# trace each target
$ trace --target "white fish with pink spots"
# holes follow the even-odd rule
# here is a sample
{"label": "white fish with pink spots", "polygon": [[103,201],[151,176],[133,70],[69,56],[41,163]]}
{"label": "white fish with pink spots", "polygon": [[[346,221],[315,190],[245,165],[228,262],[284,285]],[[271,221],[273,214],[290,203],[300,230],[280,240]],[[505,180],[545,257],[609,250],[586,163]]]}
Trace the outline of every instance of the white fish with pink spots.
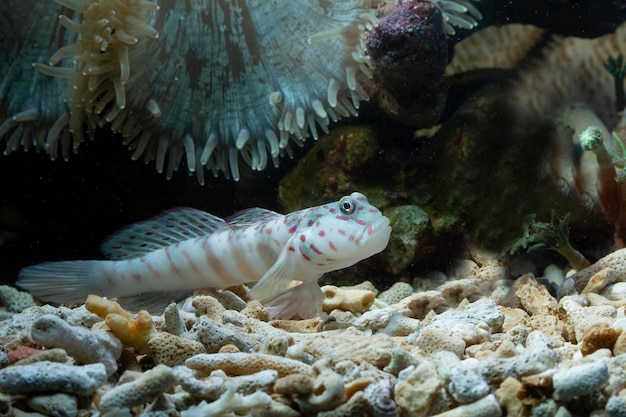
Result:
{"label": "white fish with pink spots", "polygon": [[[325,273],[347,267],[380,252],[387,246],[391,231],[389,220],[360,193],[356,192],[337,201],[284,215],[264,209],[249,209],[225,220],[196,209],[186,208],[175,209],[155,218],[131,226],[108,239],[102,246],[102,251],[111,261],[71,261],[43,263],[21,269],[17,284],[41,300],[59,303],[82,303],[89,294],[119,298],[122,304],[136,308],[159,308],[198,288],[220,288],[257,281],[250,294],[253,298],[261,300],[274,316],[285,317],[299,316],[305,319],[320,313],[323,295],[316,281]],[[300,285],[290,286],[291,281],[300,281]]]}

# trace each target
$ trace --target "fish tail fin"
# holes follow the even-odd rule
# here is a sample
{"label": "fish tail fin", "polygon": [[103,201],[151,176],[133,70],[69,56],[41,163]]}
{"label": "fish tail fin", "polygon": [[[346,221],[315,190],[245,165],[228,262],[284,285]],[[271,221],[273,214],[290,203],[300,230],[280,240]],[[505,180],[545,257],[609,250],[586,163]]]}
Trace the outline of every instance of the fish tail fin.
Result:
{"label": "fish tail fin", "polygon": [[83,303],[88,295],[95,292],[101,294],[105,278],[101,266],[102,261],[65,261],[61,262],[49,262],[26,267],[21,270],[16,285],[28,291],[35,297],[43,301],[62,304]]}

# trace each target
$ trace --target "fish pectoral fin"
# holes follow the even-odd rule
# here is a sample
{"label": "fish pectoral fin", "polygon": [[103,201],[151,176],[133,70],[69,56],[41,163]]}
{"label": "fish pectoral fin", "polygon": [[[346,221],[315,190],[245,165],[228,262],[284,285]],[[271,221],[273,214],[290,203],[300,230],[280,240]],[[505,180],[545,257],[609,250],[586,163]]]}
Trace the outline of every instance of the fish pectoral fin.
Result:
{"label": "fish pectoral fin", "polygon": [[311,281],[306,281],[292,288],[287,289],[275,295],[263,300],[263,304],[272,317],[284,319],[289,319],[297,315],[302,319],[306,319],[316,317],[321,313],[324,296],[316,280]]}
{"label": "fish pectoral fin", "polygon": [[298,255],[291,250],[293,238],[291,238],[284,247],[275,263],[271,267],[254,286],[249,293],[250,297],[257,300],[262,300],[288,289],[290,282],[294,280],[302,281],[311,279],[307,276],[303,277],[300,271],[301,267],[301,262]]}
{"label": "fish pectoral fin", "polygon": [[180,291],[158,292],[159,291],[142,293],[133,295],[116,298],[123,307],[133,311],[146,310],[153,315],[161,315],[166,307],[173,302],[177,303],[188,297],[192,292],[188,290],[182,290]]}

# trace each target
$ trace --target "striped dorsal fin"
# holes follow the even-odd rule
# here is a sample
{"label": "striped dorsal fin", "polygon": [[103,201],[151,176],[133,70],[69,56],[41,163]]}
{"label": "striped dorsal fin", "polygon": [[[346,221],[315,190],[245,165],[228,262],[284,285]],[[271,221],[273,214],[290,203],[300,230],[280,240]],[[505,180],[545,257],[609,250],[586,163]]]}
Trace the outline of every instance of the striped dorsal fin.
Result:
{"label": "striped dorsal fin", "polygon": [[107,258],[115,260],[135,258],[145,255],[150,252],[190,239],[209,235],[226,227],[226,222],[222,219],[197,209],[183,207],[170,210],[148,220],[130,225],[124,229],[108,238],[101,246],[101,251]]}
{"label": "striped dorsal fin", "polygon": [[230,228],[235,229],[252,225],[258,223],[264,223],[285,215],[269,210],[261,208],[250,208],[238,212],[224,219]]}

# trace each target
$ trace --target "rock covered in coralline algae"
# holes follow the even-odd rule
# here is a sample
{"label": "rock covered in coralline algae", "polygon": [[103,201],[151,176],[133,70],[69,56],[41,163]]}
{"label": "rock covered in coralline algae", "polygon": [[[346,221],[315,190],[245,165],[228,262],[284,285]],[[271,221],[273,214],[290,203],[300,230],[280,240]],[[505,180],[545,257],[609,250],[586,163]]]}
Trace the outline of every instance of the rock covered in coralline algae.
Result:
{"label": "rock covered in coralline algae", "polygon": [[429,127],[437,121],[445,104],[447,92],[443,77],[447,62],[448,50],[439,6],[432,2],[412,0],[399,2],[388,1],[377,26],[368,33],[366,44],[368,53],[373,63],[373,75],[377,88],[376,97],[381,105],[388,113],[404,123],[421,127]]}

